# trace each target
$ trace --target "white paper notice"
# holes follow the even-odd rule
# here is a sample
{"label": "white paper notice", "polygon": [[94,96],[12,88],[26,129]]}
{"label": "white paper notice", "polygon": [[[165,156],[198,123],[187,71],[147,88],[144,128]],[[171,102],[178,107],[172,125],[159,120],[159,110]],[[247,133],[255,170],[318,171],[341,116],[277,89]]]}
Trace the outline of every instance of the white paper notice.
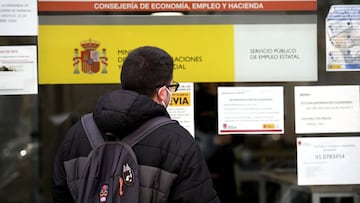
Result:
{"label": "white paper notice", "polygon": [[306,138],[297,138],[297,160],[298,182],[299,185],[324,185],[347,184],[360,184],[360,141],[360,137],[310,137]]}
{"label": "white paper notice", "polygon": [[258,24],[256,25],[234,25],[234,32],[235,56],[235,81],[262,81],[317,81],[317,24]]}
{"label": "white paper notice", "polygon": [[356,132],[360,132],[360,105],[359,101],[360,97],[360,86],[356,85],[347,85],[345,86],[299,86],[295,87],[295,123],[296,133],[337,133]]}
{"label": "white paper notice", "polygon": [[38,91],[37,86],[37,46],[0,46],[0,95],[30,94],[37,94]]}
{"label": "white paper notice", "polygon": [[194,136],[195,135],[194,120],[194,87],[193,83],[180,83],[180,85],[177,91],[178,92],[173,92],[172,95],[171,102],[167,109],[172,119],[176,120]]}
{"label": "white paper notice", "polygon": [[218,124],[219,134],[282,134],[284,131],[284,120],[283,91],[283,87],[267,86],[269,87],[218,87]]}
{"label": "white paper notice", "polygon": [[1,0],[0,3],[0,36],[38,36],[38,19],[37,0]]}
{"label": "white paper notice", "polygon": [[37,0],[1,0],[0,3],[0,35],[7,36],[28,36],[26,35],[34,36],[38,35],[38,19]]}

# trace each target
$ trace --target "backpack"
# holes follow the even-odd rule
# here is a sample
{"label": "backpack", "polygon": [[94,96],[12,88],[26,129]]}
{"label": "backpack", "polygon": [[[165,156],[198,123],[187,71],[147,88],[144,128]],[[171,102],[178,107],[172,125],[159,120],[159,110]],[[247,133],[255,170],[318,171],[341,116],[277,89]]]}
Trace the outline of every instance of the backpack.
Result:
{"label": "backpack", "polygon": [[94,122],[92,112],[83,116],[81,119],[82,124],[92,149],[87,157],[81,157],[64,162],[68,185],[70,191],[75,201],[81,203],[106,203],[104,202],[113,203],[117,202],[126,203],[138,203],[140,195],[140,185],[138,164],[136,156],[132,148],[133,146],[154,130],[163,125],[176,122],[166,117],[157,117],[150,119],[132,133],[120,141],[105,141],[102,135]]}

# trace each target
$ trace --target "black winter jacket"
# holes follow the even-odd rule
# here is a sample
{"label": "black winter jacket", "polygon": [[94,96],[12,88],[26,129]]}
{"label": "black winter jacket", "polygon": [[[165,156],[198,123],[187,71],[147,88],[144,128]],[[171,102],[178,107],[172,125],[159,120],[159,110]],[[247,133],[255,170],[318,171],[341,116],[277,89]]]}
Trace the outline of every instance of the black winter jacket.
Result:
{"label": "black winter jacket", "polygon": [[[213,203],[220,202],[213,188],[212,181],[208,169],[198,145],[189,133],[181,126],[177,123],[171,123],[157,129],[150,134],[133,147],[138,159],[140,167],[140,174],[153,174],[141,179],[141,203],[155,203],[162,202]],[[166,110],[163,106],[156,103],[149,97],[130,91],[120,90],[115,90],[101,97],[98,102],[93,113],[95,121],[101,131],[106,132],[110,132],[120,137],[126,136],[147,120],[153,117],[160,116],[169,116]],[[91,149],[89,142],[86,137],[81,122],[77,122],[68,132],[59,148],[54,162],[53,187],[53,201],[56,203],[64,202],[69,203],[73,201],[66,182],[66,177],[63,162],[69,160],[88,155]],[[141,171],[146,167],[146,172]]]}

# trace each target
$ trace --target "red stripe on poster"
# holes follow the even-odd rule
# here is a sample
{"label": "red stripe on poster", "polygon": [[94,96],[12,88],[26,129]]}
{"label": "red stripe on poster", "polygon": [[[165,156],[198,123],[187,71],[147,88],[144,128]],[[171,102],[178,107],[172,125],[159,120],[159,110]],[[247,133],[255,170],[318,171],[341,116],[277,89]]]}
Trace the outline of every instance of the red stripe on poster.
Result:
{"label": "red stripe on poster", "polygon": [[317,10],[317,2],[313,0],[307,1],[236,1],[180,1],[182,2],[175,1],[163,2],[155,1],[139,1],[105,2],[66,2],[56,1],[46,2],[42,1],[38,2],[39,11],[99,11],[103,12],[109,11],[113,12],[116,11],[120,12],[125,11],[313,11]]}

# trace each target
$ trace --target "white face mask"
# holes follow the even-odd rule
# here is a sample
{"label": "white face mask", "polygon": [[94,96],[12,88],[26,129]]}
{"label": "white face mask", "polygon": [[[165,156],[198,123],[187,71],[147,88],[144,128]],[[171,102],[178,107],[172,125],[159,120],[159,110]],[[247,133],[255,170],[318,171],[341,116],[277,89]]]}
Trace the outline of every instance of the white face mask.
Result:
{"label": "white face mask", "polygon": [[168,94],[167,98],[168,98],[167,102],[163,101],[162,102],[162,103],[166,109],[169,105],[171,100],[171,98],[172,94],[170,90],[168,88],[164,88],[167,90],[168,93],[167,96]]}

